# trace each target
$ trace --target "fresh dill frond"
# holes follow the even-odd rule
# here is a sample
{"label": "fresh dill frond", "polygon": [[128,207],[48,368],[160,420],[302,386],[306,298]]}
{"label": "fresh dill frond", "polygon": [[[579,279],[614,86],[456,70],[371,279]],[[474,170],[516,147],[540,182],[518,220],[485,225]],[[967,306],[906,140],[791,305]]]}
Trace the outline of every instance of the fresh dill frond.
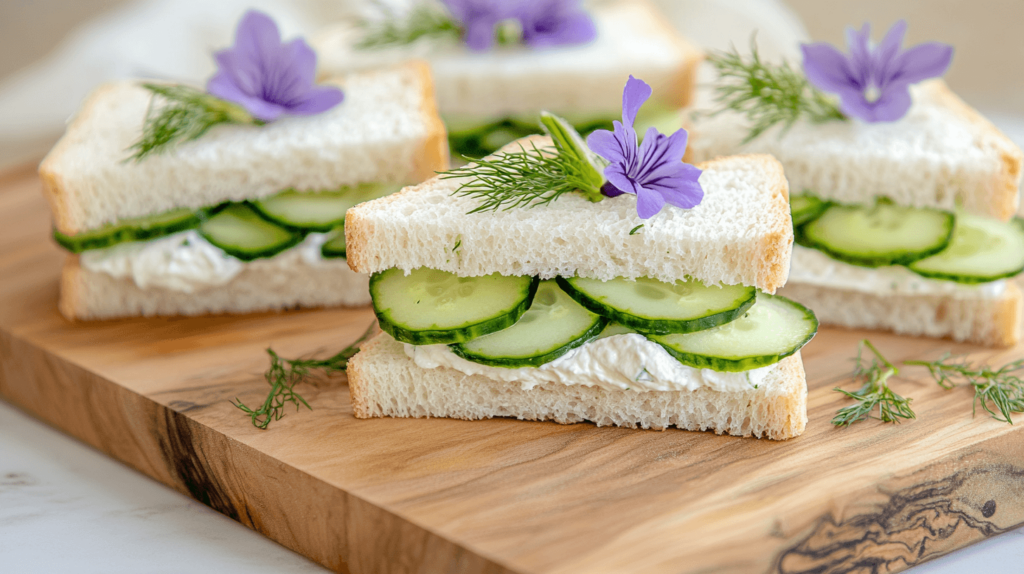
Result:
{"label": "fresh dill frond", "polygon": [[369,49],[407,45],[425,37],[458,39],[462,34],[461,26],[441,6],[424,3],[416,6],[407,13],[401,14],[380,2],[376,2],[383,16],[380,20],[360,20],[359,25],[364,31],[364,35],[356,45],[356,49]]}
{"label": "fresh dill frond", "polygon": [[163,85],[146,83],[141,86],[153,93],[145,116],[142,137],[126,150],[133,153],[127,160],[139,161],[151,153],[163,151],[175,143],[198,139],[216,124],[227,123],[262,125],[262,121],[256,119],[241,106],[215,97],[197,88],[181,85]]}
{"label": "fresh dill frond", "polygon": [[[877,408],[879,413],[877,417],[880,421],[898,423],[902,419],[913,419],[917,417],[910,406],[912,399],[903,397],[894,392],[888,385],[889,379],[899,373],[898,369],[882,356],[869,340],[865,339],[859,343],[853,377],[864,379],[864,384],[860,389],[851,392],[835,387],[835,391],[839,392],[856,401],[856,404],[840,409],[831,422],[837,426],[847,426],[872,417],[872,412]],[[862,358],[865,345],[875,356],[869,363]]]}
{"label": "fresh dill frond", "polygon": [[477,159],[471,164],[450,170],[441,174],[442,179],[470,178],[453,193],[481,199],[481,203],[468,213],[504,210],[548,204],[564,194],[575,191],[575,187],[566,180],[565,159],[558,156],[553,147],[539,148],[531,141],[529,150],[519,143],[519,151],[501,152],[490,158]]}
{"label": "fresh dill frond", "polygon": [[317,370],[329,374],[346,370],[349,359],[357,353],[362,343],[368,339],[375,331],[375,324],[371,324],[369,328],[353,343],[338,353],[326,359],[284,359],[271,349],[266,349],[272,364],[265,374],[265,379],[271,387],[269,394],[259,408],[253,409],[245,405],[237,398],[231,403],[251,417],[252,424],[259,429],[267,429],[271,421],[278,420],[284,416],[284,407],[290,403],[295,405],[298,411],[302,406],[312,410],[309,404],[294,389],[296,384],[303,381],[312,371]]}
{"label": "fresh dill frond", "polygon": [[579,134],[566,120],[550,114],[542,113],[542,127],[552,138],[554,145],[541,148],[531,141],[528,148],[519,142],[519,151],[502,151],[492,156],[478,159],[464,158],[472,163],[440,173],[442,179],[468,178],[453,194],[478,198],[482,202],[468,213],[505,210],[549,204],[565,193],[579,192],[590,201],[599,201],[604,198],[602,194],[604,160],[589,151]]}
{"label": "fresh dill frond", "polygon": [[996,420],[1012,424],[1011,414],[1024,412],[1024,381],[1021,377],[1024,373],[1024,358],[1010,362],[995,370],[986,364],[976,367],[968,363],[965,356],[953,356],[947,353],[935,361],[908,361],[904,364],[926,367],[937,384],[946,389],[951,389],[961,384],[969,384],[976,390],[971,413],[976,413],[976,408],[979,403]]}
{"label": "fresh dill frond", "polygon": [[815,123],[847,119],[833,99],[810,84],[804,75],[784,60],[780,65],[762,61],[758,52],[755,39],[752,35],[750,47],[751,55],[745,58],[734,48],[729,52],[711,51],[706,58],[716,69],[719,80],[714,89],[715,93],[714,100],[718,107],[709,115],[714,116],[729,110],[742,114],[750,125],[750,130],[743,143],[751,141],[776,124],[784,124],[783,133],[787,132],[802,116]]}

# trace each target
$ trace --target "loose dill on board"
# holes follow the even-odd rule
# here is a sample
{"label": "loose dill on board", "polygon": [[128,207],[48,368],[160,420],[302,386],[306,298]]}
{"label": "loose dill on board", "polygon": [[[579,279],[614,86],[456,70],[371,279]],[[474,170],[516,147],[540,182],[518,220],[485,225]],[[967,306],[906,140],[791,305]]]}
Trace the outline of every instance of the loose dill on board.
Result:
{"label": "loose dill on board", "polygon": [[272,364],[265,374],[265,378],[271,389],[267,397],[258,408],[252,409],[236,398],[231,403],[251,417],[252,424],[259,429],[267,429],[271,421],[278,420],[284,416],[283,410],[288,403],[293,404],[298,411],[303,405],[308,409],[313,410],[305,399],[294,390],[296,384],[305,380],[313,370],[317,370],[325,374],[345,371],[350,358],[358,352],[360,347],[375,331],[376,323],[373,323],[356,341],[338,353],[326,359],[284,359],[271,349],[266,349]]}
{"label": "loose dill on board", "polygon": [[1024,358],[1013,361],[995,369],[986,364],[975,367],[967,362],[967,358],[946,353],[936,361],[907,361],[903,364],[926,367],[937,384],[946,389],[952,389],[962,384],[968,384],[974,388],[975,394],[971,412],[975,414],[978,403],[996,420],[1012,424],[1011,414],[1024,412],[1024,363]]}
{"label": "loose dill on board", "polygon": [[[856,401],[854,405],[840,409],[831,422],[837,426],[847,426],[869,418],[877,418],[884,422],[899,423],[901,419],[915,419],[916,416],[910,406],[912,399],[903,397],[893,391],[888,384],[889,379],[897,375],[900,371],[880,353],[869,340],[865,339],[859,343],[853,376],[864,381],[862,387],[855,391],[847,391],[837,387],[833,389]],[[875,356],[868,364],[862,356],[865,345]],[[878,409],[878,417],[873,417],[872,412]]]}

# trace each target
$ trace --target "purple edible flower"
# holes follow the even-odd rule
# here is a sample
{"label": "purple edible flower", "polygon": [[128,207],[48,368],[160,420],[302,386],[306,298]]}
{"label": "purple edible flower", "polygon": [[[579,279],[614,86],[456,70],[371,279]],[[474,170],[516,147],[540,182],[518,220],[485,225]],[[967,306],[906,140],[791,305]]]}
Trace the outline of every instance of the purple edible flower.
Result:
{"label": "purple edible flower", "polygon": [[900,49],[907,26],[903,19],[892,26],[880,44],[876,46],[870,41],[870,25],[865,23],[859,32],[851,28],[847,28],[848,57],[828,43],[802,44],[805,75],[811,83],[820,89],[837,94],[841,101],[841,110],[845,115],[855,117],[867,122],[882,122],[895,121],[903,117],[911,107],[910,85],[930,78],[942,76],[951,64],[953,49],[950,45],[935,42],[921,44],[906,50]]}
{"label": "purple edible flower", "polygon": [[455,19],[462,24],[466,46],[475,51],[486,51],[494,46],[497,26],[504,21],[516,21],[521,29],[523,42],[532,47],[546,47],[589,42],[596,37],[596,28],[591,17],[580,5],[580,0],[442,0]]}
{"label": "purple edible flower", "polygon": [[624,87],[622,122],[613,121],[614,131],[596,130],[588,136],[587,143],[591,150],[611,163],[603,170],[607,181],[601,191],[607,196],[613,197],[626,193],[637,195],[637,211],[640,218],[647,219],[658,213],[667,203],[680,208],[688,209],[700,204],[704,194],[698,180],[703,171],[682,161],[686,147],[688,135],[685,129],[680,129],[670,136],[659,133],[655,127],[648,128],[642,143],[638,145],[637,135],[633,126],[636,115],[643,104],[652,94],[651,86],[631,76]]}
{"label": "purple edible flower", "polygon": [[282,44],[279,31],[273,20],[265,14],[250,10],[244,15],[237,28],[234,47],[215,53],[219,71],[208,82],[207,91],[216,97],[239,104],[259,120],[270,122],[284,114],[309,115],[326,111],[342,101],[344,93],[336,87],[315,85],[316,54],[301,38]]}

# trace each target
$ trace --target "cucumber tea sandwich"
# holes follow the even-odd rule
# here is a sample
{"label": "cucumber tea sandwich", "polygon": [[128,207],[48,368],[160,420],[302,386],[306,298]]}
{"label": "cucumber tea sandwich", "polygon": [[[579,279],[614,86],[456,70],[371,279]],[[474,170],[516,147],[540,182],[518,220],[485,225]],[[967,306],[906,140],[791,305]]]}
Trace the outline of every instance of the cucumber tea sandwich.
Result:
{"label": "cucumber tea sandwich", "polygon": [[544,113],[541,122],[548,135],[519,140],[496,154],[389,197],[361,204],[349,211],[346,228],[351,268],[371,275],[370,290],[382,333],[366,344],[347,366],[355,417],[448,417],[472,420],[499,416],[659,429],[670,427],[778,439],[800,435],[806,424],[806,382],[799,350],[816,334],[817,320],[807,309],[773,293],[785,282],[793,238],[787,205],[788,187],[779,163],[765,154],[722,158],[695,167],[682,162],[687,136],[685,129],[666,136],[649,127],[640,146],[634,126],[636,114],[651,94],[650,85],[630,77],[623,94],[621,121],[584,139],[562,118]]}
{"label": "cucumber tea sandwich", "polygon": [[1022,164],[1022,151],[980,115],[955,96],[939,78],[951,63],[952,47],[930,42],[904,50],[900,48],[906,24],[896,23],[877,47],[870,42],[870,27],[848,32],[849,56],[826,44],[804,45],[803,74],[787,65],[773,65],[735,53],[711,55],[710,60],[721,74],[715,97],[719,110],[709,115],[700,112],[692,122],[688,160],[697,161],[730,153],[770,153],[780,160],[794,192],[791,203],[797,243],[785,294],[815,310],[821,322],[854,328],[883,329],[905,334],[947,338],[989,346],[1010,346],[1019,341],[1022,297],[1012,278],[1024,271],[1024,229],[1008,221],[1015,211]]}
{"label": "cucumber tea sandwich", "polygon": [[621,0],[583,5],[579,0],[413,0],[411,10],[380,13],[360,24],[340,23],[313,37],[313,43],[321,57],[320,69],[323,74],[334,74],[419,58],[429,61],[436,80],[438,106],[448,128],[452,154],[481,158],[517,138],[537,133],[538,113],[544,109],[566,118],[584,135],[597,128],[611,128],[611,121],[618,115],[620,87],[630,73],[648,79],[657,97],[637,116],[638,125],[670,125],[673,132],[683,122],[678,109],[690,102],[701,52],[678,35],[647,0]]}
{"label": "cucumber tea sandwich", "polygon": [[283,44],[273,21],[262,13],[250,12],[240,22],[234,47],[215,54],[220,69],[203,90],[182,85],[123,82],[102,86],[89,98],[39,169],[53,215],[56,241],[70,253],[63,272],[60,309],[70,319],[99,319],[130,316],[236,313],[297,307],[369,304],[368,278],[352,272],[345,263],[344,218],[348,207],[423,180],[447,166],[445,131],[435,108],[431,78],[426,64],[412,62],[387,69],[330,79],[317,86],[314,82],[316,55],[300,38]]}

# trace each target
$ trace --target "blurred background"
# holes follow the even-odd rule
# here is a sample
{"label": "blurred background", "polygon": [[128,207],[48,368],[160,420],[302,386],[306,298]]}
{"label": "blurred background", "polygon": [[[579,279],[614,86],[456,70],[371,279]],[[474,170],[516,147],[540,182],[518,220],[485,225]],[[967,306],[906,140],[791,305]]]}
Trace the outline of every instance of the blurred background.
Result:
{"label": "blurred background", "polygon": [[[366,9],[360,0],[2,0],[0,7],[0,168],[38,160],[59,136],[66,121],[92,87],[105,80],[136,76],[153,77],[200,83],[213,71],[210,53],[229,44],[237,17],[249,7],[258,7],[278,19],[285,36],[310,33],[337,20]],[[932,40],[955,45],[955,59],[946,79],[952,88],[1019,143],[1024,141],[1024,0],[859,0],[841,1],[801,0],[655,0],[678,29],[701,46],[722,49],[734,44],[744,49],[753,30],[764,53],[799,61],[798,42],[814,39],[844,45],[844,27],[871,21],[876,39],[898,18],[908,19],[907,45]]]}

